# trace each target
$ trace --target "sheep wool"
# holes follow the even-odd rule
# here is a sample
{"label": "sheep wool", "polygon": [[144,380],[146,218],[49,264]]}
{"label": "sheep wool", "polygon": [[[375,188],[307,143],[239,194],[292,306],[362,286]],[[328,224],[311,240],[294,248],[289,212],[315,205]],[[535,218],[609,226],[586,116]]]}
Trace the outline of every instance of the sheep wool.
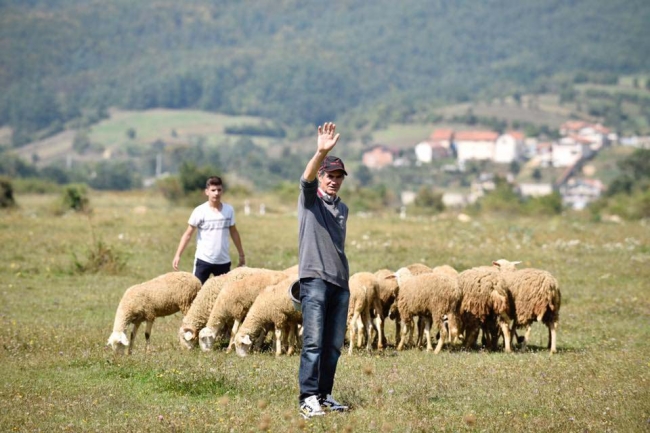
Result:
{"label": "sheep wool", "polygon": [[[388,269],[381,269],[374,273],[378,286],[378,293],[382,311],[382,318],[387,318],[394,303],[398,295],[399,287],[394,272]],[[385,324],[385,320],[382,320],[381,334],[383,338],[383,346],[386,347],[388,343],[384,329]],[[400,329],[399,320],[395,320],[395,333],[396,339],[400,334]]]}
{"label": "sheep wool", "polygon": [[[202,287],[200,280],[192,274],[187,272],[170,272],[143,283],[131,287],[126,290],[118,305],[112,333],[109,338],[107,344],[115,351],[119,353],[123,352],[124,348],[128,346],[128,354],[132,352],[135,337],[142,322],[146,322],[145,338],[146,342],[145,350],[149,350],[149,341],[154,320],[158,317],[163,317],[181,311],[183,315],[187,314],[193,301]],[[127,328],[133,324],[129,339],[126,335]]]}
{"label": "sheep wool", "polygon": [[245,356],[250,352],[253,341],[259,341],[265,337],[268,329],[273,328],[275,337],[275,355],[280,356],[283,352],[283,348],[286,348],[286,354],[290,355],[294,353],[296,346],[298,325],[302,324],[302,314],[294,308],[293,304],[287,293],[288,288],[296,279],[295,275],[287,278],[274,285],[269,286],[262,290],[255,300],[238,330],[234,338],[235,350],[238,356]]}
{"label": "sheep wool", "polygon": [[555,277],[547,271],[533,268],[526,268],[518,270],[514,267],[521,262],[511,262],[501,259],[493,262],[494,266],[498,268],[504,277],[514,300],[515,310],[515,318],[512,328],[514,335],[516,328],[527,328],[523,341],[523,347],[528,343],[532,324],[537,321],[545,324],[548,329],[548,343],[547,347],[551,353],[556,353],[557,330],[559,322],[559,314],[561,303],[561,293],[559,284]]}
{"label": "sheep wool", "polygon": [[439,353],[448,337],[457,338],[459,329],[460,306],[462,299],[462,293],[458,284],[458,279],[441,272],[429,272],[407,278],[400,285],[397,306],[401,322],[401,338],[396,350],[402,350],[406,343],[407,335],[412,334],[413,318],[419,316],[424,319],[425,326],[424,333],[427,343],[427,351],[433,351],[430,329],[432,323],[437,327],[441,334],[434,353]]}
{"label": "sheep wool", "polygon": [[239,327],[259,293],[266,287],[278,283],[287,277],[286,273],[281,271],[266,270],[262,272],[247,276],[243,279],[226,283],[222,288],[214,304],[206,325],[199,333],[199,343],[202,350],[207,351],[211,350],[217,337],[224,327],[232,323],[232,330],[227,352],[231,351],[234,346],[234,337]]}
{"label": "sheep wool", "polygon": [[349,354],[352,354],[353,348],[355,344],[355,338],[357,347],[362,347],[365,329],[366,345],[368,351],[372,348],[372,337],[373,323],[378,335],[377,341],[378,349],[383,349],[382,324],[383,319],[382,312],[382,307],[379,296],[379,287],[377,279],[373,273],[367,272],[358,272],[350,277],[349,283],[350,291],[350,296],[347,321],[348,321],[349,341]]}
{"label": "sheep wool", "polygon": [[490,344],[492,349],[496,349],[497,339],[491,330],[500,329],[504,337],[505,352],[511,352],[510,337],[510,322],[514,316],[514,305],[511,294],[503,277],[495,268],[484,266],[467,269],[458,275],[458,281],[463,297],[460,311],[465,334],[465,345],[468,349],[476,343],[479,331],[483,328],[485,337],[491,338]]}
{"label": "sheep wool", "polygon": [[239,280],[249,275],[261,272],[264,269],[243,266],[235,268],[226,274],[210,278],[206,281],[193,302],[188,312],[184,317],[179,332],[179,341],[182,347],[188,349],[194,348],[198,343],[198,333],[206,324],[216,299],[224,284],[230,281]]}

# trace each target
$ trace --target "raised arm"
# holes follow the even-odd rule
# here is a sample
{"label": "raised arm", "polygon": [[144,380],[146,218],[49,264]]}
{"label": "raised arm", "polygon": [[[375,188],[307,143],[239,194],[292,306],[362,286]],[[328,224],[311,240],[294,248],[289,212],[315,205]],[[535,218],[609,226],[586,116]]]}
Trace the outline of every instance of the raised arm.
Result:
{"label": "raised arm", "polygon": [[303,174],[303,178],[308,181],[311,181],[315,179],[317,175],[318,169],[329,152],[334,148],[338,141],[340,134],[335,134],[336,126],[334,123],[328,122],[321,126],[318,126],[317,151],[307,164]]}

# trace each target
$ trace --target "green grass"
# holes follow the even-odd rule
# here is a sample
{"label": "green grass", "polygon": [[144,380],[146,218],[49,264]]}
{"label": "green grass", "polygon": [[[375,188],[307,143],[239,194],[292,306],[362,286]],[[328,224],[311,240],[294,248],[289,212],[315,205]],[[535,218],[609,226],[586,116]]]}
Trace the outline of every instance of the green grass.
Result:
{"label": "green grass", "polygon": [[[648,431],[650,419],[650,301],[647,294],[650,277],[650,232],[645,221],[620,224],[591,223],[580,215],[539,219],[483,216],[461,224],[454,215],[402,220],[392,216],[350,217],[348,228],[347,250],[353,272],[398,267],[418,261],[432,265],[448,263],[460,270],[501,258],[523,261],[525,265],[547,269],[559,279],[563,294],[557,355],[547,354],[545,327],[534,325],[529,351],[509,354],[444,349],[438,357],[414,348],[397,353],[392,346],[383,352],[342,354],[335,386],[336,396],[353,406],[353,411],[306,422],[297,416],[297,356],[276,358],[269,350],[242,359],[219,350],[209,353],[181,350],[175,336],[181,319],[178,314],[155,321],[152,336],[153,352],[144,354],[142,333],[132,356],[116,357],[105,347],[119,299],[127,287],[171,270],[171,260],[191,209],[173,207],[156,195],[145,193],[92,193],[92,218],[72,213],[58,218],[49,213],[53,196],[16,196],[19,209],[0,216],[0,369],[0,423],[2,431],[104,431],[108,432],[209,431],[288,431],[429,432],[433,431],[518,432]],[[268,197],[253,197],[267,203],[267,215],[242,215],[243,199],[233,199],[249,265],[281,269],[296,263],[297,226],[293,206]],[[117,275],[73,273],[73,253],[83,259],[98,239],[128,259],[127,269]],[[191,251],[186,251],[180,266],[191,271]],[[393,341],[393,325],[388,323],[389,339]]]}
{"label": "green grass", "polygon": [[[117,111],[109,118],[92,127],[90,138],[94,142],[100,143],[108,146],[128,141],[127,132],[132,127],[136,132],[135,142],[145,144],[149,144],[158,139],[165,141],[194,136],[204,136],[213,141],[222,139],[226,136],[224,129],[228,126],[232,126],[251,123],[258,123],[261,119],[247,116],[230,116],[194,110],[160,110],[134,111]],[[173,137],[172,131],[176,131],[177,137]]]}

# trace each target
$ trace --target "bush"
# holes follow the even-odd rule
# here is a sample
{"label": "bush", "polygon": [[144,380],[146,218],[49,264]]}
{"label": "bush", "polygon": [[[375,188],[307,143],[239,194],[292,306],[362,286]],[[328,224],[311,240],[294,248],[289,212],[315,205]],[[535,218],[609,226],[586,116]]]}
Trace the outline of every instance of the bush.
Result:
{"label": "bush", "polygon": [[563,209],[562,202],[562,197],[558,192],[554,192],[551,194],[539,197],[535,197],[528,200],[525,205],[526,211],[531,215],[543,215],[545,216],[560,215]]}
{"label": "bush", "polygon": [[117,252],[111,247],[99,240],[87,252],[86,261],[82,263],[73,252],[73,260],[74,272],[81,273],[91,273],[104,272],[110,274],[117,274],[126,268],[127,260],[122,254]]}
{"label": "bush", "polygon": [[60,200],[60,206],[58,210],[62,213],[71,210],[78,212],[90,212],[90,207],[87,189],[84,184],[71,184],[64,187]]}
{"label": "bush", "polygon": [[0,208],[8,208],[15,207],[16,204],[13,195],[13,186],[10,178],[2,176],[0,179]]}

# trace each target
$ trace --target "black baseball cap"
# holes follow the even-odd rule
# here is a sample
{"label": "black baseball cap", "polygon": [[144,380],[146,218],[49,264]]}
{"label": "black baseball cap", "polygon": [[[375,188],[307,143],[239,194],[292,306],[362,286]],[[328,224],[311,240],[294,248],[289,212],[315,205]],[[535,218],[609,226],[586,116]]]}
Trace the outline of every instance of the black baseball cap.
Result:
{"label": "black baseball cap", "polygon": [[339,158],[334,156],[327,156],[323,161],[319,169],[319,172],[331,172],[339,170],[343,171],[344,174],[347,175],[344,165],[343,161]]}

